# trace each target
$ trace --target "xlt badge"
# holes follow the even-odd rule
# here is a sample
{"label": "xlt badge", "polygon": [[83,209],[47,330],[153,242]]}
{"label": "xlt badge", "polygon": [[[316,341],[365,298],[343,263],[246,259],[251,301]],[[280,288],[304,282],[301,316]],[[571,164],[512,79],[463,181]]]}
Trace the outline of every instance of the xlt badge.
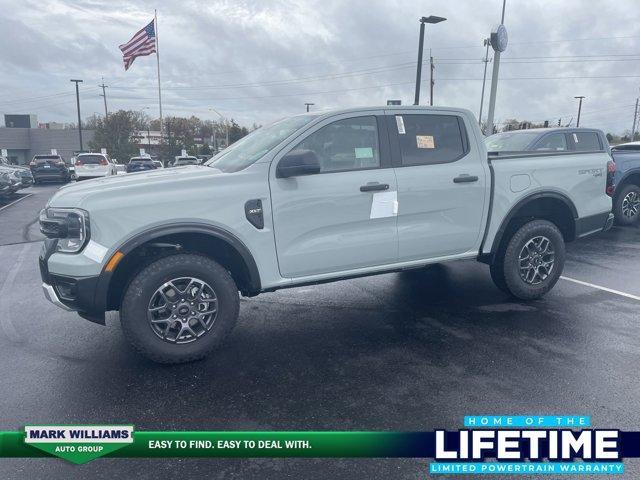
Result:
{"label": "xlt badge", "polygon": [[245,203],[245,214],[247,219],[252,225],[258,229],[264,229],[264,221],[262,205],[262,201],[259,199],[253,199],[255,200],[250,200]]}

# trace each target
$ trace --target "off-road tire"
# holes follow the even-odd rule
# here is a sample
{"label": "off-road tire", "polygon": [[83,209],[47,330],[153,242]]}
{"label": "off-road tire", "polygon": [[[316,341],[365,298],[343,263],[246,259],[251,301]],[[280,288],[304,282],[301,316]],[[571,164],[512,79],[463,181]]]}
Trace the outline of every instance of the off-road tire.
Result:
{"label": "off-road tire", "polygon": [[[494,268],[498,268],[500,263],[505,286],[508,292],[515,297],[522,300],[531,300],[539,298],[551,290],[561,276],[565,260],[565,246],[563,236],[556,225],[546,220],[533,220],[520,227],[512,236],[507,243],[503,254],[496,260],[498,265]],[[520,272],[519,257],[526,244],[531,240],[542,236],[549,240],[554,252],[554,262],[553,267],[546,277],[537,284],[527,283],[521,276]]]}
{"label": "off-road tire", "polygon": [[[163,257],[151,263],[136,274],[127,287],[122,302],[120,312],[121,324],[126,338],[138,352],[155,362],[166,364],[184,363],[201,359],[208,355],[220,345],[235,326],[239,313],[239,295],[237,286],[227,270],[209,257],[200,254],[182,253]],[[218,300],[217,309],[217,316],[211,328],[191,343],[171,343],[161,339],[152,329],[147,316],[147,310],[152,296],[162,284],[179,277],[197,277],[212,287]]]}

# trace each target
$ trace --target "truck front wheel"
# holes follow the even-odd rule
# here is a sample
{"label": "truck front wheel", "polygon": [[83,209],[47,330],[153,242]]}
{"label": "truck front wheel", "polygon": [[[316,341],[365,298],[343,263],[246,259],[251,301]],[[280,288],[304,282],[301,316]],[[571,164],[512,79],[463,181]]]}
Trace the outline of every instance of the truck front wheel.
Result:
{"label": "truck front wheel", "polygon": [[198,254],[176,254],[156,260],[137,273],[126,289],[120,311],[121,324],[125,335],[137,351],[156,362],[170,364],[181,363],[201,359],[218,347],[235,326],[239,313],[239,296],[237,286],[228,271],[209,257]]}
{"label": "truck front wheel", "polygon": [[565,244],[561,233],[555,224],[545,220],[534,220],[525,224],[516,231],[508,242],[505,249],[499,253],[492,270],[500,268],[502,275],[492,271],[494,281],[498,278],[500,282],[496,281],[499,288],[505,289],[514,296],[523,300],[528,300],[540,298],[552,288],[558,280],[563,270],[565,258]]}

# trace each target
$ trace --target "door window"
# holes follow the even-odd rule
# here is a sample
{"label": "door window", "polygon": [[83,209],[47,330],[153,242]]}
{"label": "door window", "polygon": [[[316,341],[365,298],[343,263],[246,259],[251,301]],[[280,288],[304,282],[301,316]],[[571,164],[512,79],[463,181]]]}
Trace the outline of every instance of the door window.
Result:
{"label": "door window", "polygon": [[310,135],[295,147],[292,151],[307,150],[314,152],[320,164],[321,173],[376,168],[380,166],[380,159],[377,122],[375,116],[366,116],[339,120],[323,127]]}
{"label": "door window", "polygon": [[547,135],[535,144],[534,150],[541,151],[565,151],[568,149],[567,146],[566,136],[562,133],[553,134]]}
{"label": "door window", "polygon": [[602,150],[598,137],[597,133],[593,132],[577,132],[570,135],[574,138],[573,139],[576,151],[597,151]]}
{"label": "door window", "polygon": [[403,165],[423,165],[447,163],[460,159],[466,152],[466,133],[461,125],[458,117],[453,115],[411,115],[396,115],[395,120]]}

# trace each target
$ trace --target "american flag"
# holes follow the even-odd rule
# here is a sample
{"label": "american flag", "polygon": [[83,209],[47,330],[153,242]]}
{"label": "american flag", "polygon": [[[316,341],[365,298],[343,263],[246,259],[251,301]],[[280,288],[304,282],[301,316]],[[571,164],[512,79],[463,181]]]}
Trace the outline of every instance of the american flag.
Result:
{"label": "american flag", "polygon": [[149,24],[135,34],[130,41],[125,44],[119,46],[120,50],[122,51],[125,70],[127,70],[131,65],[136,57],[141,56],[146,56],[156,52],[156,38],[154,22],[153,20]]}

